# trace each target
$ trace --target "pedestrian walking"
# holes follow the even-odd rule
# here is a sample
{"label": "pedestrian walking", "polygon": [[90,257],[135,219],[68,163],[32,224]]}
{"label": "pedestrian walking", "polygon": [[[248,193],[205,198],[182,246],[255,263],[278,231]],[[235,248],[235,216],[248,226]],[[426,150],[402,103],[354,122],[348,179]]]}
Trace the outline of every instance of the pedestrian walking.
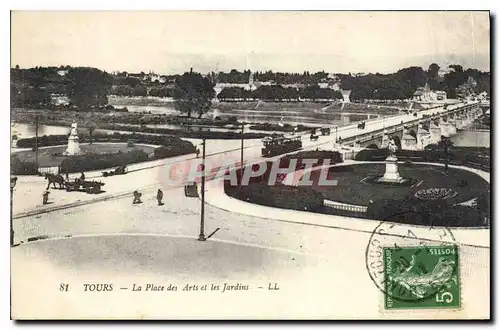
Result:
{"label": "pedestrian walking", "polygon": [[66,172],[65,177],[66,177],[66,181],[69,181],[69,172]]}
{"label": "pedestrian walking", "polygon": [[42,195],[43,199],[43,205],[44,205],[48,204],[48,197],[50,193],[48,190],[45,190]]}
{"label": "pedestrian walking", "polygon": [[81,179],[81,181],[85,181],[85,176],[83,171],[81,171],[80,181]]}
{"label": "pedestrian walking", "polygon": [[163,205],[162,201],[163,197],[163,193],[161,189],[158,189],[157,193],[157,197],[158,205],[159,206]]}
{"label": "pedestrian walking", "polygon": [[140,194],[137,190],[133,192],[134,199],[133,200],[133,204],[143,203],[142,202],[140,198],[142,196],[141,192]]}
{"label": "pedestrian walking", "polygon": [[199,158],[200,151],[198,147],[196,150],[196,158]]}

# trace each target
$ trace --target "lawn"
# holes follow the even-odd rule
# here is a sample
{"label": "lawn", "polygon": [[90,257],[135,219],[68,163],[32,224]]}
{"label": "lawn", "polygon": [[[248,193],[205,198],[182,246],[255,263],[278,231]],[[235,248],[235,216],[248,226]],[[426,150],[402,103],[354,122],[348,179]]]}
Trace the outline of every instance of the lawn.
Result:
{"label": "lawn", "polygon": [[[488,189],[490,184],[475,174],[464,170],[449,168],[447,173],[444,172],[444,167],[440,166],[424,165],[409,165],[399,164],[399,173],[405,178],[413,178],[418,180],[414,187],[364,183],[360,181],[367,176],[380,176],[384,174],[385,170],[385,164],[358,164],[360,165],[341,166],[331,168],[328,176],[329,180],[335,179],[339,182],[336,186],[319,186],[315,185],[313,189],[322,192],[325,198],[329,200],[358,205],[368,205],[370,200],[385,199],[402,199],[408,195],[412,195],[419,190],[431,188],[450,188],[459,193],[454,197],[446,200],[451,203],[457,203],[470,200],[476,197],[482,192]],[[316,183],[319,175],[319,171],[311,172],[311,180]]]}

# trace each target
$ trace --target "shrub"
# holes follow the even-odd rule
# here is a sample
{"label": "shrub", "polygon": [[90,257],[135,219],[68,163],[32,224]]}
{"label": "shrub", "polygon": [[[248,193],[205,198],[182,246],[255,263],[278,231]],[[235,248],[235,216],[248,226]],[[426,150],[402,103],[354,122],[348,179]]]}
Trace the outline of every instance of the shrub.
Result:
{"label": "shrub", "polygon": [[141,150],[133,150],[125,153],[105,154],[88,154],[69,157],[61,162],[61,173],[72,172],[76,172],[93,170],[113,167],[121,165],[124,165],[147,161],[148,157],[147,153]]}
{"label": "shrub", "polygon": [[303,151],[294,154],[285,156],[281,160],[284,166],[281,167],[288,166],[290,159],[297,159],[298,161],[299,169],[303,165],[302,160],[305,159],[316,159],[320,165],[325,159],[330,159],[330,164],[335,164],[343,162],[342,154],[338,152],[334,151]]}
{"label": "shrub", "polygon": [[[38,138],[38,147],[50,146],[67,144],[68,139],[68,135],[45,135]],[[20,148],[35,148],[36,143],[36,139],[34,137],[32,138],[19,139],[17,143],[17,147]]]}
{"label": "shrub", "polygon": [[166,145],[159,147],[154,150],[154,159],[158,159],[177,156],[192,153],[194,153],[196,149],[190,142],[180,140],[178,144]]}
{"label": "shrub", "polygon": [[239,188],[237,187],[227,187],[227,193],[236,198],[256,204],[287,209],[315,212],[323,208],[323,195],[320,193],[306,187],[297,187],[280,185],[270,186],[265,182],[260,182]]}
{"label": "shrub", "polygon": [[16,175],[33,175],[38,174],[38,168],[36,167],[36,163],[32,162],[24,162],[22,161],[15,155],[11,157],[11,174]]}
{"label": "shrub", "polygon": [[360,161],[378,161],[383,160],[388,157],[389,153],[387,149],[364,149],[357,153],[355,157],[355,160]]}
{"label": "shrub", "polygon": [[369,218],[392,222],[417,225],[432,226],[463,227],[471,227],[484,226],[484,215],[486,212],[478,207],[471,207],[460,205],[451,205],[444,200],[436,201],[421,201],[412,197],[408,197],[400,200],[377,200],[369,204],[366,215]]}

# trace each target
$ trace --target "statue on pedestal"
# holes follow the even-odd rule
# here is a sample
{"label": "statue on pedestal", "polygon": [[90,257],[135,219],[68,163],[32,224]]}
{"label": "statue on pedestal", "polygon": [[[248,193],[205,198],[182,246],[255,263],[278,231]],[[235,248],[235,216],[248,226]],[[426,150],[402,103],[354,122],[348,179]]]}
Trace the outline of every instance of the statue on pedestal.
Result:
{"label": "statue on pedestal", "polygon": [[391,137],[388,143],[388,148],[389,154],[386,160],[386,170],[383,176],[379,180],[379,182],[399,183],[405,180],[399,175],[396,153],[398,148],[393,138]]}
{"label": "statue on pedestal", "polygon": [[76,155],[81,153],[81,151],[79,145],[79,139],[77,129],[77,125],[75,122],[71,125],[71,129],[70,134],[68,140],[68,145],[66,150],[64,154],[67,155]]}
{"label": "statue on pedestal", "polygon": [[75,136],[79,135],[77,133],[77,123],[74,122],[71,126],[70,136]]}
{"label": "statue on pedestal", "polygon": [[389,157],[396,157],[395,155],[398,149],[398,148],[393,138],[391,137],[388,143]]}

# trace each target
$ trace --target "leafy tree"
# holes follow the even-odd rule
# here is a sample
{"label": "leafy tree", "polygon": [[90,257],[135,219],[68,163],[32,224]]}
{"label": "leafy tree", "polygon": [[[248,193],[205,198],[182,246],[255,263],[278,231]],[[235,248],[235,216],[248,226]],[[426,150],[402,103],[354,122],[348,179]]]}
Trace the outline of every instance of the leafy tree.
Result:
{"label": "leafy tree", "polygon": [[71,68],[68,73],[68,77],[70,80],[70,84],[68,90],[68,95],[72,104],[76,105],[80,109],[98,108],[107,104],[108,102],[107,95],[111,87],[112,78],[107,73],[94,68],[80,67],[75,68]]}
{"label": "leafy tree", "polygon": [[453,69],[456,73],[460,73],[463,72],[463,67],[460,65],[454,64],[456,65],[449,65],[449,68]]}
{"label": "leafy tree", "polygon": [[429,78],[437,79],[438,75],[438,73],[440,69],[439,65],[435,63],[432,63],[429,67],[427,73],[428,71]]}
{"label": "leafy tree", "polygon": [[45,89],[41,87],[29,87],[21,89],[16,88],[14,85],[11,85],[11,102],[12,106],[19,107],[35,108],[38,107],[48,107],[51,103],[51,94]]}
{"label": "leafy tree", "polygon": [[445,172],[449,171],[448,170],[449,156],[449,149],[453,146],[453,142],[449,139],[451,138],[442,135],[440,141],[438,141],[438,147],[444,151],[445,157]]}
{"label": "leafy tree", "polygon": [[173,94],[175,102],[175,108],[180,111],[187,114],[190,118],[192,113],[197,113],[200,119],[204,113],[210,109],[212,100],[215,96],[215,93],[212,82],[208,78],[204,78],[200,73],[193,72],[192,70],[183,74],[176,82]]}
{"label": "leafy tree", "polygon": [[427,72],[429,87],[433,90],[438,90],[439,88],[438,73],[440,68],[438,64],[434,63],[432,63],[429,67]]}
{"label": "leafy tree", "polygon": [[87,124],[87,128],[89,133],[89,144],[92,144],[93,142],[93,132],[95,131],[96,127],[96,125],[94,121],[90,120]]}
{"label": "leafy tree", "polygon": [[141,85],[136,85],[132,90],[132,95],[135,96],[143,96],[141,97],[147,96],[147,91],[146,87],[145,87]]}

